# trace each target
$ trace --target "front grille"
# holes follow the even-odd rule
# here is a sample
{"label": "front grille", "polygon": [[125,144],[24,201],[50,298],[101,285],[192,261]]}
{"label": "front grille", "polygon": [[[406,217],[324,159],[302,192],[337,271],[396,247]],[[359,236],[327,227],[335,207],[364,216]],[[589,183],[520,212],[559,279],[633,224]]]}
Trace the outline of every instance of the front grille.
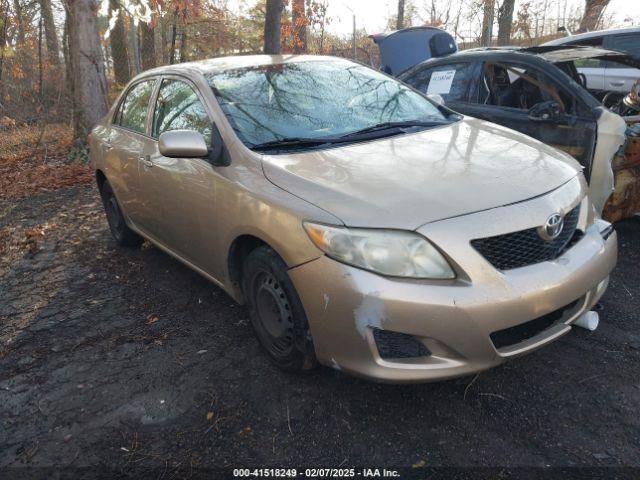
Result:
{"label": "front grille", "polygon": [[564,228],[558,237],[550,241],[543,239],[539,234],[537,228],[533,228],[496,236],[472,240],[470,244],[495,267],[500,270],[509,270],[556,259],[580,239],[583,233],[576,229],[579,218],[580,208],[578,205],[564,217]]}
{"label": "front grille", "polygon": [[374,328],[373,331],[375,341],[379,354],[382,359],[389,359],[410,358],[421,357],[430,355],[429,351],[424,344],[411,335],[393,331]]}
{"label": "front grille", "polygon": [[558,323],[564,317],[565,313],[573,309],[577,304],[579,300],[572,302],[564,307],[532,320],[512,327],[491,333],[490,337],[496,349],[500,349],[506,347],[516,344],[531,338]]}

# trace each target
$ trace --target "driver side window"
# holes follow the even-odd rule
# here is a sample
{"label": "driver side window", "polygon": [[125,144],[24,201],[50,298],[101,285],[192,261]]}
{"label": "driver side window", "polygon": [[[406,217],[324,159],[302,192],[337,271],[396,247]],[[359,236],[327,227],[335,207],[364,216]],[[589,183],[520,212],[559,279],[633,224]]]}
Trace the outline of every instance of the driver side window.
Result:
{"label": "driver side window", "polygon": [[506,108],[511,108],[528,111],[534,106],[543,102],[554,101],[560,105],[560,110],[569,113],[573,112],[572,98],[567,95],[548,77],[543,73],[531,68],[506,62],[483,62],[477,98],[471,100],[476,103]]}
{"label": "driver side window", "polygon": [[157,138],[163,133],[167,131],[183,129],[196,131],[202,134],[208,147],[211,147],[212,122],[198,96],[192,87],[182,81],[171,79],[164,79],[160,88],[154,111],[152,126],[152,137]]}

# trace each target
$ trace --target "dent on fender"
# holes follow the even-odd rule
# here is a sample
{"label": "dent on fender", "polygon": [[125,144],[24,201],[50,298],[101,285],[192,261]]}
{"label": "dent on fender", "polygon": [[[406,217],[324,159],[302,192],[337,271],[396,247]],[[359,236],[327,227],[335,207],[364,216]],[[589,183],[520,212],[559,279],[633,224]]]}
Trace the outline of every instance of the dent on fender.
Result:
{"label": "dent on fender", "polygon": [[379,297],[380,293],[378,291],[363,295],[363,299],[359,306],[354,309],[354,316],[356,329],[363,339],[366,339],[367,329],[370,328],[378,328],[383,329],[382,324],[385,318],[385,302]]}

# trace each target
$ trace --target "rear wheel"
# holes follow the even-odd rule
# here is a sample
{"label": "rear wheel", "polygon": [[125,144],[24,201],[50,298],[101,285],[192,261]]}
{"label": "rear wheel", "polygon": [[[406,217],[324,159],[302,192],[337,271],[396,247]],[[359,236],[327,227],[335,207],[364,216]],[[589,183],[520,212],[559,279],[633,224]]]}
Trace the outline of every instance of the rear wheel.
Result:
{"label": "rear wheel", "polygon": [[265,246],[253,250],[245,260],[243,268],[243,292],[246,300],[254,330],[258,339],[276,365],[285,371],[298,371],[310,369],[317,365],[315,354],[306,316],[292,282],[288,277],[286,265],[273,249]]}
{"label": "rear wheel", "polygon": [[113,237],[120,246],[138,246],[142,243],[143,239],[136,233],[127,226],[123,215],[112,188],[106,179],[100,187],[100,192],[111,233]]}

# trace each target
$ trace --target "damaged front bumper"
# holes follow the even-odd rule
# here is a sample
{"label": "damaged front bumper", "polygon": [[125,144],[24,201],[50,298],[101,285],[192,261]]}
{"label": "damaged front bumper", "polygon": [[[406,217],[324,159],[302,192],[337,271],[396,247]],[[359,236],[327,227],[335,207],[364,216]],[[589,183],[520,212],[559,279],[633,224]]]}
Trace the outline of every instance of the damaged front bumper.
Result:
{"label": "damaged front bumper", "polygon": [[[317,356],[321,363],[355,375],[386,382],[414,382],[440,380],[468,374],[495,366],[509,358],[524,354],[549,343],[571,330],[571,323],[596,303],[604,292],[617,257],[617,240],[615,232],[601,232],[606,222],[596,221],[586,228],[586,213],[581,219],[584,234],[580,240],[556,260],[505,271],[498,271],[470,246],[466,236],[471,222],[483,235],[504,227],[506,217],[520,218],[523,226],[529,220],[541,204],[556,201],[548,196],[516,205],[474,214],[471,218],[460,217],[423,226],[419,231],[444,250],[449,257],[457,260],[456,270],[461,272],[457,279],[449,281],[412,280],[385,277],[322,257],[288,271],[307,314]],[[591,207],[586,199],[582,202],[585,210]],[[409,356],[403,354],[402,347],[409,350]],[[382,345],[389,340],[393,345]]]}

